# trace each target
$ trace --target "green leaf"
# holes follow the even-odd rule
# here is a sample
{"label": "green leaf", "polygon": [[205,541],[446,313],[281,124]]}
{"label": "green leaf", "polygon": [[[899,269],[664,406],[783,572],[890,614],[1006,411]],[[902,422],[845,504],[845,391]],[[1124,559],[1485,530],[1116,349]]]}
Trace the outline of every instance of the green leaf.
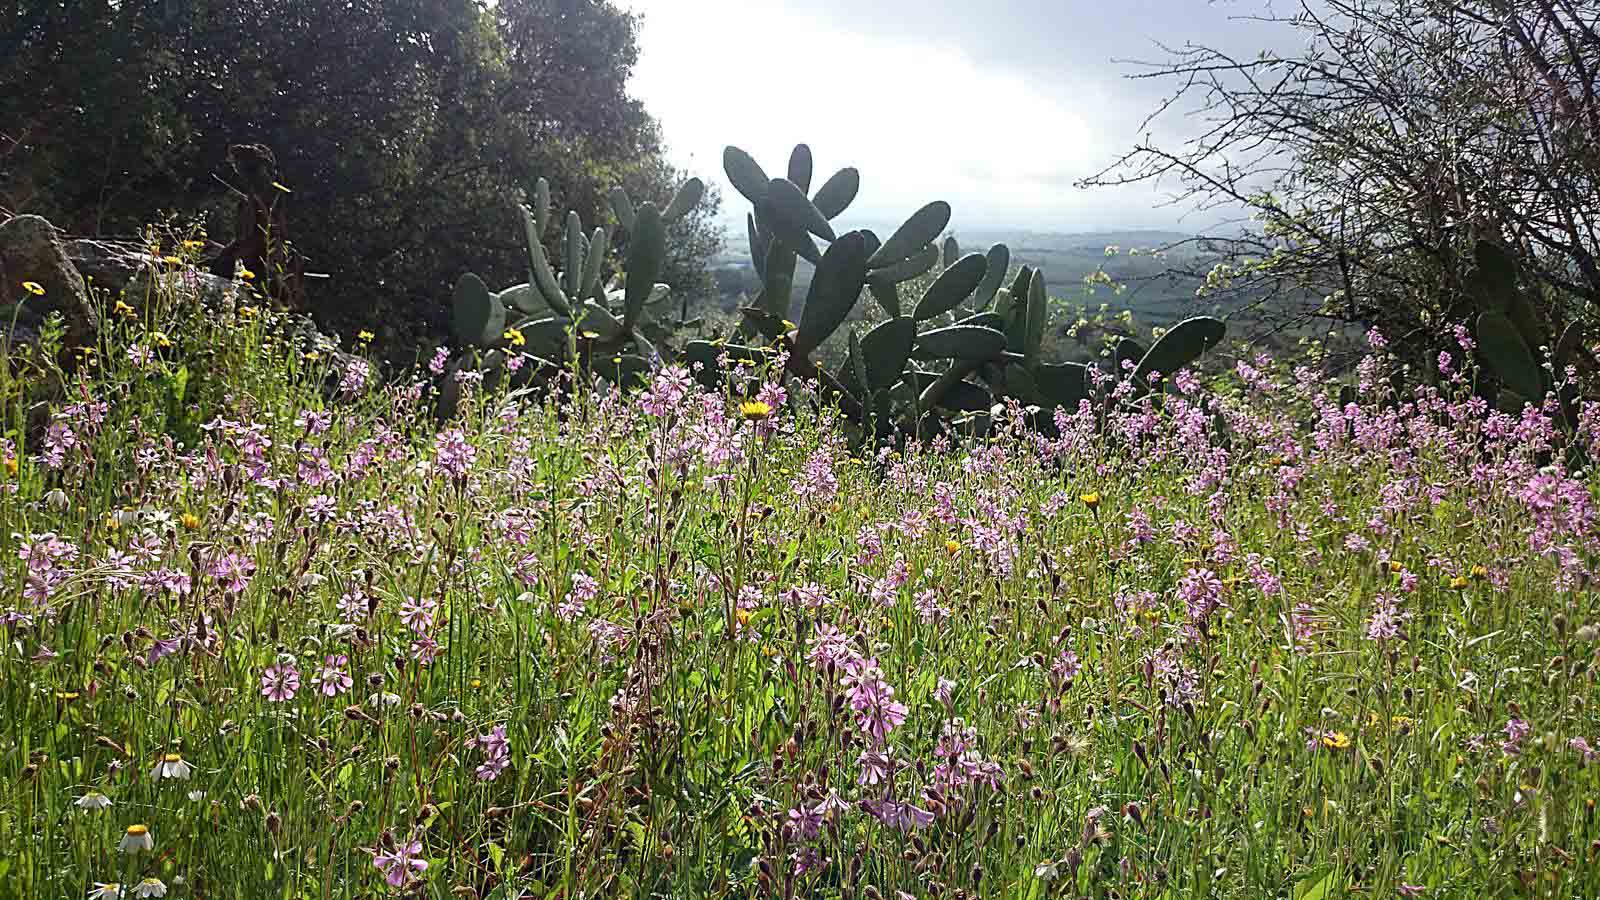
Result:
{"label": "green leaf", "polygon": [[1036,361],[1041,347],[1048,314],[1048,300],[1043,272],[1036,269],[1030,283],[1027,300],[1022,352],[1026,362],[1030,364]]}
{"label": "green leaf", "polygon": [[788,180],[795,184],[802,192],[809,191],[813,172],[813,162],[812,153],[808,145],[802,143],[795,146],[790,157],[787,170]]}
{"label": "green leaf", "polygon": [[758,163],[747,153],[741,149],[730,145],[725,147],[723,160],[725,172],[735,189],[753,204],[758,204],[766,199],[766,193],[770,179]]}
{"label": "green leaf", "polygon": [[870,393],[892,386],[901,377],[917,336],[916,321],[910,317],[902,317],[888,319],[867,333],[860,342],[866,372],[865,383]]}
{"label": "green leaf", "polygon": [[1476,336],[1481,354],[1495,375],[1511,390],[1527,401],[1538,403],[1543,401],[1545,394],[1545,383],[1543,373],[1530,349],[1508,317],[1502,312],[1491,310],[1478,316]]}
{"label": "green leaf", "polygon": [[635,226],[630,236],[626,278],[623,325],[630,330],[636,322],[659,276],[665,260],[666,244],[665,228],[658,210],[653,202],[647,201],[637,208]]}
{"label": "green leaf", "polygon": [[536,180],[533,205],[534,220],[537,228],[536,234],[541,240],[548,226],[551,204],[550,186],[545,178],[541,177]]}
{"label": "green leaf", "polygon": [[609,250],[609,232],[605,229],[597,226],[591,236],[580,286],[579,299],[600,299],[604,294],[603,275],[604,259]]}
{"label": "green leaf", "polygon": [[623,228],[631,230],[634,224],[635,212],[633,205],[625,190],[620,186],[612,189],[609,194],[610,204],[614,214],[619,223]]}
{"label": "green leaf", "polygon": [[1053,407],[1063,407],[1069,412],[1076,412],[1081,401],[1089,396],[1090,385],[1087,366],[1077,363],[1066,362],[1053,364],[1039,364],[1032,372],[1034,383],[1043,399]]}
{"label": "green leaf", "polygon": [[939,261],[939,249],[930,243],[907,259],[870,273],[870,279],[873,283],[896,284],[911,280],[930,270]]}
{"label": "green leaf", "polygon": [[555,274],[550,265],[539,237],[540,230],[537,226],[535,214],[526,207],[522,207],[530,258],[531,280],[538,288],[546,303],[559,315],[567,316],[571,314],[571,305],[561,289]]}
{"label": "green leaf", "polygon": [[930,359],[949,358],[973,361],[987,360],[999,355],[1006,348],[1006,336],[995,329],[973,325],[952,325],[924,332],[917,337],[913,355],[916,359]]}
{"label": "green leaf", "polygon": [[1008,247],[1001,242],[991,246],[986,255],[987,264],[984,278],[974,293],[973,304],[976,309],[985,309],[991,305],[1004,282],[1010,264],[1010,255]]}
{"label": "green leaf", "polygon": [[492,343],[499,338],[504,329],[505,319],[505,307],[498,302],[479,276],[473,273],[465,273],[455,285],[452,315],[452,327],[457,340],[467,345],[483,345]]}
{"label": "green leaf", "polygon": [[562,279],[564,292],[570,297],[581,297],[585,244],[581,221],[576,211],[569,211],[563,238],[563,264]]}
{"label": "green leaf", "polygon": [[775,215],[786,219],[791,226],[799,228],[830,242],[836,239],[835,233],[828,221],[812,203],[801,188],[786,178],[775,178],[769,182],[767,199]]}
{"label": "green leaf", "polygon": [[883,244],[867,263],[871,269],[885,268],[911,256],[925,246],[935,241],[949,223],[951,212],[949,204],[943,201],[933,201],[912,214]]}
{"label": "green leaf", "polygon": [[1151,373],[1158,373],[1165,378],[1170,378],[1180,370],[1190,365],[1205,352],[1220,343],[1226,332],[1225,323],[1215,317],[1192,317],[1176,324],[1161,337],[1144,355],[1134,373],[1135,383],[1147,387]]}
{"label": "green leaf", "polygon": [[671,224],[679,220],[696,206],[700,201],[704,193],[705,187],[703,181],[697,177],[692,177],[681,185],[666,209],[661,216],[665,223]]}
{"label": "green leaf", "polygon": [[835,218],[845,210],[855,198],[858,192],[860,183],[859,172],[854,168],[848,167],[840,170],[828,179],[813,195],[813,203],[829,220]]}
{"label": "green leaf", "polygon": [[956,261],[961,258],[959,242],[953,235],[946,238],[943,244],[942,253],[942,262],[945,267],[949,267],[955,264]]}
{"label": "green leaf", "polygon": [[831,245],[815,270],[802,314],[795,346],[795,353],[802,357],[808,356],[840,326],[856,303],[866,280],[867,268],[864,236],[857,231],[845,234]]}
{"label": "green leaf", "polygon": [[539,291],[529,283],[523,283],[506,288],[498,293],[497,298],[502,304],[531,315],[547,311],[548,307]]}
{"label": "green leaf", "polygon": [[798,222],[787,216],[779,214],[768,199],[763,199],[756,207],[755,214],[758,222],[763,223],[770,228],[778,242],[782,243],[795,253],[815,265],[820,264],[822,255],[807,229]]}
{"label": "green leaf", "polygon": [[968,297],[984,278],[987,271],[987,258],[983,255],[974,253],[964,257],[947,267],[924,293],[917,305],[913,315],[916,320],[923,321],[952,310]]}

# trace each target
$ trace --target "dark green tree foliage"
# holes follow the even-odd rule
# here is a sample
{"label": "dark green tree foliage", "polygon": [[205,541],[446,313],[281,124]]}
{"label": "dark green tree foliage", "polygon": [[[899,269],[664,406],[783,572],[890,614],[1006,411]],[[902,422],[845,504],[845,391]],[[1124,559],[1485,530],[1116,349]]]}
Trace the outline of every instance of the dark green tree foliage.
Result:
{"label": "dark green tree foliage", "polygon": [[511,198],[544,175],[561,193],[556,202],[584,213],[585,221],[605,221],[607,191],[660,158],[659,133],[644,108],[626,93],[626,79],[637,58],[637,20],[604,0],[502,0],[491,8],[475,0],[333,0],[50,2],[10,0],[0,16],[0,212],[39,212],[76,234],[130,234],[164,210],[205,213],[212,238],[226,243],[234,225],[224,157],[228,144],[257,141],[273,148],[285,186],[290,240],[307,259],[306,270],[331,276],[310,283],[312,309],[333,328],[367,327],[401,341],[444,332],[452,283],[466,269],[497,283],[526,278],[526,258]]}

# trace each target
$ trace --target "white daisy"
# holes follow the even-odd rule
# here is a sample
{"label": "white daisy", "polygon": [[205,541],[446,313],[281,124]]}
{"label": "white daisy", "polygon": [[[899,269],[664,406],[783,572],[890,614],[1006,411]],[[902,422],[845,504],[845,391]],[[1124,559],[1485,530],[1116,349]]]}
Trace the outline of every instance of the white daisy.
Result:
{"label": "white daisy", "polygon": [[100,810],[112,806],[112,801],[108,796],[98,791],[91,790],[74,802],[78,808],[88,810]]}
{"label": "white daisy", "polygon": [[188,780],[192,773],[192,767],[183,760],[180,754],[174,753],[169,753],[164,755],[153,771],[153,777],[157,779],[168,778],[174,778],[180,780]]}
{"label": "white daisy", "polygon": [[148,851],[153,849],[153,837],[148,826],[143,824],[134,824],[127,827],[125,833],[118,846],[119,851],[127,853],[134,853],[141,850]]}
{"label": "white daisy", "polygon": [[94,887],[88,893],[88,900],[120,900],[124,895],[121,885],[117,883],[95,883]]}
{"label": "white daisy", "polygon": [[156,897],[164,897],[167,893],[167,887],[160,879],[149,877],[142,880],[133,890],[134,896],[139,898]]}

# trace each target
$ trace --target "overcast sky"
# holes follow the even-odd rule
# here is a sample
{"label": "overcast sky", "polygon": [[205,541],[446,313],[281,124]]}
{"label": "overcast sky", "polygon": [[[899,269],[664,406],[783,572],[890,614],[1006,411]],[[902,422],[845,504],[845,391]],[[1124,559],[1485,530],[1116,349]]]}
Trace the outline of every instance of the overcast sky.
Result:
{"label": "overcast sky", "polygon": [[1212,220],[1180,217],[1184,210],[1160,207],[1161,194],[1150,188],[1080,191],[1072,183],[1104,166],[1139,138],[1139,124],[1171,86],[1123,77],[1140,69],[1126,60],[1160,60],[1159,42],[1175,47],[1193,41],[1250,55],[1286,40],[1281,27],[1239,20],[1267,8],[1263,0],[664,0],[622,0],[644,14],[641,53],[631,89],[661,121],[675,161],[724,185],[725,210],[742,220],[746,204],[722,179],[721,149],[730,142],[751,152],[772,175],[782,174],[791,146],[806,141],[815,153],[818,182],[840,166],[854,165],[862,172],[862,191],[848,219],[897,221],[929,199],[947,199],[955,207],[954,228],[1017,227],[1058,232],[1134,227],[1200,229]]}

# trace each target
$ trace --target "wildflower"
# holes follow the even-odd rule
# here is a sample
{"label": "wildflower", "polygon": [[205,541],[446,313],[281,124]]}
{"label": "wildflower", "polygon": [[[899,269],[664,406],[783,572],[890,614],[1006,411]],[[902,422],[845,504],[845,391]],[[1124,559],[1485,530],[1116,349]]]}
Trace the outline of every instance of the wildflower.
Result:
{"label": "wildflower", "polygon": [[196,530],[201,526],[201,521],[198,516],[190,512],[185,512],[180,517],[180,521],[184,528],[188,530]]}
{"label": "wildflower", "polygon": [[177,753],[167,753],[162,758],[153,771],[152,776],[158,780],[165,778],[181,780],[188,780],[192,773],[192,767]]}
{"label": "wildflower", "polygon": [[773,411],[771,406],[765,402],[758,400],[741,402],[740,407],[741,416],[748,421],[760,421],[769,418]]}
{"label": "wildflower", "polygon": [[368,330],[361,330],[357,336],[358,340],[363,344],[370,344],[375,338],[375,334]]}
{"label": "wildflower", "polygon": [[300,674],[292,661],[285,663],[276,663],[265,670],[261,678],[261,695],[272,702],[285,702],[294,698],[300,687]]}
{"label": "wildflower", "polygon": [[1346,733],[1339,731],[1329,731],[1324,734],[1321,739],[1321,743],[1326,747],[1330,749],[1341,750],[1349,749],[1351,745],[1351,738]]}
{"label": "wildflower", "polygon": [[135,312],[134,308],[119,298],[115,303],[113,309],[114,314],[127,318],[132,318]]}
{"label": "wildflower", "polygon": [[153,837],[148,826],[143,824],[133,824],[126,827],[125,834],[118,846],[119,851],[126,853],[134,853],[142,850],[149,851],[153,849]]}
{"label": "wildflower", "polygon": [[88,894],[88,900],[118,900],[124,896],[124,891],[119,883],[102,883],[96,882]]}
{"label": "wildflower", "polygon": [[1096,511],[1101,502],[1101,495],[1097,492],[1089,492],[1084,494],[1080,495],[1080,500],[1086,507],[1092,511]]}
{"label": "wildflower", "polygon": [[240,267],[237,272],[238,277],[247,281],[252,280],[256,277],[255,273],[247,268]]}
{"label": "wildflower", "polygon": [[503,337],[514,347],[521,347],[526,345],[526,338],[520,330],[514,327],[508,327],[503,333]]}
{"label": "wildflower", "polygon": [[954,556],[959,552],[961,546],[959,542],[953,539],[950,539],[945,542],[945,549],[949,555]]}
{"label": "wildflower", "polygon": [[148,877],[138,882],[133,891],[133,895],[138,898],[157,897],[164,897],[167,893],[167,886],[157,878]]}
{"label": "wildflower", "polygon": [[1403,882],[1397,885],[1397,892],[1400,896],[1409,898],[1421,896],[1425,891],[1425,887],[1421,885],[1406,883]]}
{"label": "wildflower", "polygon": [[88,810],[100,810],[112,806],[111,798],[98,791],[90,790],[73,802],[78,808]]}
{"label": "wildflower", "polygon": [[44,296],[45,290],[39,283],[32,281],[23,281],[22,286],[25,291],[36,296]]}
{"label": "wildflower", "polygon": [[417,841],[411,841],[388,853],[377,854],[374,859],[374,866],[384,873],[385,880],[391,887],[401,887],[412,877],[412,872],[420,873],[427,869],[428,863],[424,860],[416,858],[421,852],[421,844]]}
{"label": "wildflower", "polygon": [[347,673],[348,657],[344,655],[327,655],[322,667],[313,678],[313,683],[319,685],[321,693],[328,697],[333,697],[348,691],[353,685],[353,678]]}

